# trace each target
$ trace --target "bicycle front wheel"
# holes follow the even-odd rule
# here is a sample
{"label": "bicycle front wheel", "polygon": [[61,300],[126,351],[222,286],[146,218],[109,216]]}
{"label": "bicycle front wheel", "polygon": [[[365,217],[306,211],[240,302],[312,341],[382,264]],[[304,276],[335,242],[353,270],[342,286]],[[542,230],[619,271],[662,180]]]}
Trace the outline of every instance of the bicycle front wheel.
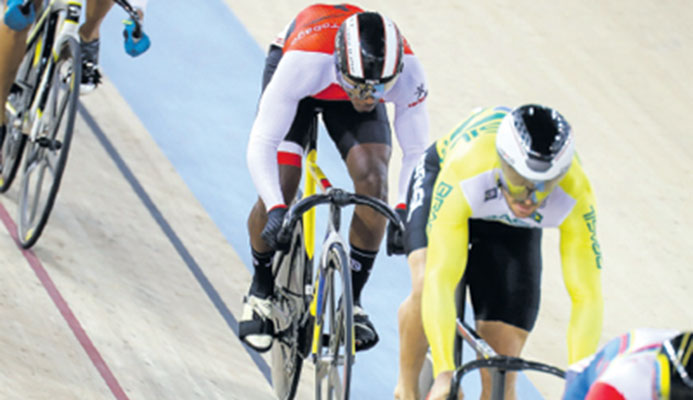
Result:
{"label": "bicycle front wheel", "polygon": [[312,319],[306,317],[308,313],[309,300],[305,293],[306,286],[309,282],[312,271],[311,264],[305,250],[302,220],[296,223],[292,236],[290,250],[284,255],[278,254],[274,257],[284,257],[274,263],[276,268],[273,272],[275,279],[274,313],[275,331],[276,337],[271,350],[271,363],[272,385],[274,392],[279,400],[292,400],[295,396],[300,378],[303,360],[309,349],[311,335]]}
{"label": "bicycle front wheel", "polygon": [[352,368],[355,357],[355,351],[353,317],[353,306],[351,272],[347,254],[340,243],[335,243],[328,248],[327,265],[321,271],[320,284],[325,284],[322,293],[322,301],[318,300],[319,308],[317,315],[316,329],[319,329],[321,334],[317,336],[318,340],[315,374],[316,399],[344,400],[349,399]]}
{"label": "bicycle front wheel", "polygon": [[12,124],[7,124],[7,129],[4,138],[0,138],[0,193],[6,192],[11,185],[17,173],[26,140],[26,136],[17,128]]}
{"label": "bicycle front wheel", "polygon": [[36,114],[33,124],[38,124],[38,134],[35,140],[28,142],[26,153],[22,170],[23,172],[19,198],[18,237],[23,248],[28,248],[34,245],[44,229],[57,196],[58,190],[67,160],[67,156],[72,138],[78,100],[81,77],[81,62],[79,45],[75,39],[69,38],[59,46],[57,58],[52,66],[52,72],[47,83],[48,87],[44,99],[40,99],[43,111]]}

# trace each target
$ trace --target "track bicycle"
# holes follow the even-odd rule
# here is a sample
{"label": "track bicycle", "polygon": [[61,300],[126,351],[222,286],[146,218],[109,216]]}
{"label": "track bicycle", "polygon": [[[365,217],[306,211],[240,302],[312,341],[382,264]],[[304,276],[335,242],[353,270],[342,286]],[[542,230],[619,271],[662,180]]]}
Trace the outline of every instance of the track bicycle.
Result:
{"label": "track bicycle", "polygon": [[[7,192],[19,169],[20,161],[25,153],[21,171],[18,206],[18,237],[22,248],[29,248],[35,244],[44,229],[55,201],[66,164],[73,133],[79,95],[82,67],[78,27],[84,0],[45,0],[28,36],[25,52],[4,108],[7,131],[0,143],[0,192]],[[138,38],[142,33],[138,14],[126,0],[115,0],[129,15],[135,24],[133,36]],[[25,0],[19,8],[27,15],[32,0]]]}
{"label": "track bicycle", "polygon": [[[351,383],[351,372],[355,357],[351,271],[347,244],[339,233],[342,208],[349,205],[365,205],[372,208],[403,229],[403,225],[394,211],[384,202],[378,199],[349,192],[333,187],[316,162],[315,140],[313,139],[306,161],[305,197],[297,201],[289,208],[278,236],[281,242],[289,243],[288,250],[277,252],[273,264],[275,287],[272,303],[275,338],[271,352],[272,383],[276,396],[282,400],[293,399],[296,393],[304,358],[309,358],[315,364],[315,399],[349,399]],[[321,204],[329,204],[329,213],[325,238],[322,244],[318,265],[313,279],[313,251],[314,247],[315,207]],[[320,187],[323,193],[315,194],[315,185]]]}

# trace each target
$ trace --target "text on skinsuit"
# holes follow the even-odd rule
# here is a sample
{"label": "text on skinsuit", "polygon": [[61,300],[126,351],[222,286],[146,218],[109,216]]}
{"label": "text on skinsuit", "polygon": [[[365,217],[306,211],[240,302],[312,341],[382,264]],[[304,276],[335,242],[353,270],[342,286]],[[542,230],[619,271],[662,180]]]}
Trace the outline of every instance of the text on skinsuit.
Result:
{"label": "text on skinsuit", "polygon": [[425,174],[425,153],[419,160],[415,168],[414,173],[414,179],[412,191],[412,195],[409,206],[409,211],[407,217],[407,221],[409,221],[414,211],[423,204],[424,196],[423,181]]}
{"label": "text on skinsuit", "polygon": [[298,32],[296,36],[292,41],[290,45],[292,45],[296,42],[300,40],[313,33],[316,33],[326,29],[332,29],[336,30],[339,29],[340,25],[332,22],[326,22],[319,25],[309,27]]}
{"label": "text on skinsuit", "polygon": [[592,245],[592,249],[595,255],[595,260],[598,268],[601,269],[602,267],[601,263],[602,259],[602,255],[599,243],[596,236],[596,212],[593,206],[590,206],[590,212],[583,215],[585,221],[588,229],[590,233],[590,238]]}
{"label": "text on skinsuit", "polygon": [[437,218],[437,213],[442,206],[445,199],[450,193],[453,187],[445,182],[439,182],[436,186],[434,191],[434,195],[431,206],[431,212],[428,221],[427,226],[427,230],[429,230],[432,224]]}

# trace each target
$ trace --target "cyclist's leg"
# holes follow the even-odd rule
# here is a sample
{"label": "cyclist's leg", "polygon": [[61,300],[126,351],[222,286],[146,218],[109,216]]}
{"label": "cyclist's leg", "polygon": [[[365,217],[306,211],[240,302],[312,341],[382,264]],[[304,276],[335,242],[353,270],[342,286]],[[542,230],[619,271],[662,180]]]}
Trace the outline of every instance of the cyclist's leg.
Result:
{"label": "cyclist's leg", "polygon": [[[263,201],[258,198],[250,213],[247,226],[250,237],[252,258],[253,262],[254,272],[248,293],[244,300],[244,307],[239,326],[239,337],[260,353],[271,348],[273,328],[269,319],[271,315],[270,300],[274,287],[272,268],[272,263],[274,252],[271,248],[267,246],[260,236],[262,229],[267,221],[267,214]],[[290,199],[294,197],[300,182],[301,172],[300,167],[280,165],[279,169],[280,181],[282,185],[282,191],[285,199]]]}
{"label": "cyclist's leg", "polygon": [[[4,22],[4,18],[0,18],[0,100],[2,105],[2,109],[0,115],[0,125],[4,125],[5,121],[5,113],[4,106],[24,53],[27,36],[30,29],[29,27],[21,31],[16,31],[8,27]],[[39,1],[37,0],[34,6],[39,7]]]}
{"label": "cyclist's leg", "polygon": [[[267,221],[267,214],[265,206],[262,200],[258,197],[257,201],[252,208],[247,221],[247,226],[250,238],[251,249],[256,267],[255,271],[258,276],[258,281],[253,280],[253,286],[250,291],[265,298],[271,294],[271,271],[265,271],[269,269],[274,252],[264,241],[260,235]],[[279,164],[279,170],[280,182],[284,199],[287,204],[296,196],[301,177],[301,165]]]}
{"label": "cyclist's leg", "polygon": [[425,267],[427,242],[425,230],[430,209],[432,189],[439,171],[438,157],[434,144],[426,152],[418,162],[410,180],[407,196],[407,206],[408,214],[405,221],[404,246],[408,255],[407,260],[410,267],[412,287],[411,293],[402,303],[398,311],[400,345],[398,382],[395,391],[395,398],[400,400],[417,399],[419,394],[419,377],[426,354],[428,344],[424,331],[421,316],[421,297]]}
{"label": "cyclist's leg", "polygon": [[[500,354],[511,356],[519,356],[529,333],[533,327],[538,313],[541,266],[541,230],[512,227],[500,223],[476,220],[471,220],[470,228],[471,247],[468,264],[468,281],[479,334]],[[482,399],[490,399],[492,384],[490,374],[482,369]],[[515,391],[516,373],[508,373],[506,383],[506,399],[516,399]]]}
{"label": "cyclist's leg", "polygon": [[[261,237],[261,233],[267,221],[267,215],[264,203],[259,198],[252,209],[248,219],[248,230],[250,238],[254,270],[252,282],[245,300],[245,304],[239,327],[240,336],[251,346],[259,351],[269,350],[272,342],[269,301],[273,290],[273,278],[271,268],[274,252],[264,241]],[[315,105],[311,99],[305,99],[299,103],[296,116],[287,136],[280,146],[278,154],[280,184],[285,203],[289,204],[296,194],[301,178],[301,164],[304,144],[310,133],[317,123],[315,116]]]}
{"label": "cyclist's leg", "polygon": [[[391,153],[389,124],[384,104],[379,104],[372,112],[358,113],[349,101],[336,101],[325,105],[323,111],[323,119],[331,137],[336,144],[347,166],[356,193],[387,200],[387,170]],[[355,310],[356,344],[357,350],[365,350],[374,346],[379,339],[374,327],[367,314],[361,305],[361,293],[367,281],[385,231],[386,218],[366,206],[356,206],[352,218],[349,237],[351,250],[353,290]]]}
{"label": "cyclist's leg", "polygon": [[401,400],[413,400],[419,397],[419,377],[428,346],[421,318],[421,295],[423,287],[423,280],[425,268],[426,247],[411,252],[407,259],[410,267],[412,286],[412,290],[408,297],[403,301],[398,310],[399,332],[399,375],[394,398]]}
{"label": "cyclist's leg", "polygon": [[[367,195],[387,201],[387,173],[389,160],[391,153],[391,148],[389,144],[377,143],[365,143],[353,146],[346,157],[347,168],[354,185],[355,193]],[[384,235],[386,221],[384,217],[369,207],[363,206],[356,206],[350,229],[349,239],[351,244],[357,248],[372,252],[377,252]]]}
{"label": "cyclist's leg", "polygon": [[100,41],[99,42],[101,24],[114,4],[112,0],[88,0],[86,6],[86,15],[84,23],[80,26],[79,30],[82,65],[81,93],[89,93],[101,83],[101,75],[98,64]]}
{"label": "cyclist's leg", "polygon": [[[451,383],[455,371],[446,371],[440,373],[435,379],[431,389],[425,400],[447,400],[449,396]],[[461,392],[458,396],[458,400],[462,400],[464,397]]]}
{"label": "cyclist's leg", "polygon": [[[497,321],[476,321],[476,327],[477,331],[484,340],[499,354],[510,356],[519,356],[528,336],[529,332],[525,330],[503,322]],[[517,398],[515,386],[517,373],[506,373],[505,399],[513,400]],[[481,399],[490,399],[492,383],[490,373],[486,370],[482,370],[482,394]]]}
{"label": "cyclist's leg", "polygon": [[84,23],[80,26],[79,31],[80,38],[84,42],[91,42],[100,38],[100,27],[106,16],[115,3],[111,0],[87,0],[86,5],[86,14]]}

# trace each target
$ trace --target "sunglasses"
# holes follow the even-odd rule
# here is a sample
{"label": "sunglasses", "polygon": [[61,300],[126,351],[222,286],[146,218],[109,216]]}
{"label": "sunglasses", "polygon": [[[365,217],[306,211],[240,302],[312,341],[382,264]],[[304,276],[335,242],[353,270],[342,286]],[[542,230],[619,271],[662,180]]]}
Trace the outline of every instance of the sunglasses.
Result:
{"label": "sunglasses", "polygon": [[364,82],[358,82],[342,74],[341,71],[337,70],[337,80],[340,85],[350,97],[364,100],[371,97],[377,100],[382,99],[387,92],[393,87],[397,77],[395,77],[384,83],[379,83],[374,80],[367,80]]}
{"label": "sunglasses", "polygon": [[539,204],[543,202],[558,184],[562,176],[546,182],[535,182],[527,180],[521,177],[508,166],[502,163],[498,179],[498,185],[514,202],[523,203],[529,200],[534,204]]}

